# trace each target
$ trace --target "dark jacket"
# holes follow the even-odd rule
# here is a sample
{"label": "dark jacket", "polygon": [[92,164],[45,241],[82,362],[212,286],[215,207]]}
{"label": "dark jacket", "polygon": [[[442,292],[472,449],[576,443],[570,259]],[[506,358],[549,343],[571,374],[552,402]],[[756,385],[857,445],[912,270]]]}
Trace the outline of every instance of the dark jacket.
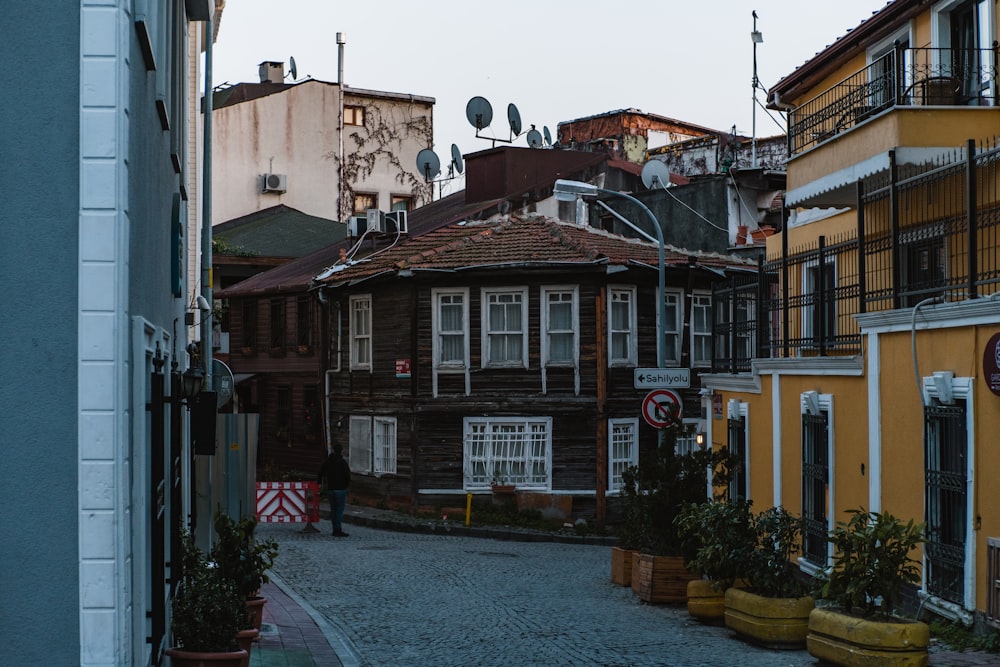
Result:
{"label": "dark jacket", "polygon": [[343,490],[347,489],[350,482],[351,471],[347,462],[339,452],[332,452],[321,466],[319,473],[317,477],[317,482],[322,486],[325,480],[328,490]]}

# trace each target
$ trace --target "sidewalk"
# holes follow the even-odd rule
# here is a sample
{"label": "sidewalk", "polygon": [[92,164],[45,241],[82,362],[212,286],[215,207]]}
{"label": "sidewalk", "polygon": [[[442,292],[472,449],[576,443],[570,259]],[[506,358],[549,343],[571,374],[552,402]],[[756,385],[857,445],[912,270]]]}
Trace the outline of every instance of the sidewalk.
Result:
{"label": "sidewalk", "polygon": [[[359,667],[363,662],[335,628],[276,576],[271,575],[271,582],[262,587],[261,594],[268,599],[264,606],[261,633],[251,652],[249,667]],[[585,537],[497,527],[467,528],[460,523],[451,524],[446,521],[430,521],[391,511],[359,506],[348,506],[345,516],[345,523],[382,529],[532,541],[550,540],[595,543],[605,538]],[[931,643],[928,667],[984,667],[1000,665],[1000,655],[974,651],[958,652]],[[321,521],[328,521],[329,511],[321,508]],[[320,523],[316,529],[328,533],[329,524]]]}

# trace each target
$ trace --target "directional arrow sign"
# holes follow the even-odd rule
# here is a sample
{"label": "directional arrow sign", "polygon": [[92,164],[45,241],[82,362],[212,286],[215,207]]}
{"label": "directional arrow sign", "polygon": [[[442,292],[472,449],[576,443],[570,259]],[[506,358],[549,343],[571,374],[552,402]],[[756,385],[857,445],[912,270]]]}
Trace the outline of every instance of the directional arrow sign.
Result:
{"label": "directional arrow sign", "polygon": [[634,388],[641,389],[669,388],[673,389],[690,387],[690,368],[634,368]]}
{"label": "directional arrow sign", "polygon": [[642,403],[642,413],[645,421],[655,428],[663,428],[680,421],[682,412],[683,401],[677,393],[667,389],[656,389],[647,394]]}

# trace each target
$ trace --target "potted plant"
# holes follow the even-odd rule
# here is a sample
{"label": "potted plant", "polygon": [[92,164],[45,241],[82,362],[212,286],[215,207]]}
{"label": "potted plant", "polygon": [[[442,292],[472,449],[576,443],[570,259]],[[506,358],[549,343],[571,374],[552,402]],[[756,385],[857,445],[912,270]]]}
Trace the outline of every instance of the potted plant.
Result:
{"label": "potted plant", "polygon": [[702,578],[689,581],[687,592],[688,613],[701,621],[720,623],[724,621],[725,603],[725,591],[737,583],[745,584],[749,573],[757,539],[750,501],[730,502],[724,499],[705,503],[692,503],[685,505],[675,520],[684,548],[685,564],[688,569]]}
{"label": "potted plant", "polygon": [[623,471],[621,493],[624,498],[622,519],[617,528],[618,545],[612,547],[611,560],[611,579],[613,583],[623,586],[630,586],[632,582],[632,567],[633,559],[643,541],[642,536],[642,512],[639,506],[642,499],[634,496],[638,493],[637,476],[637,467],[633,466]]}
{"label": "potted plant", "polygon": [[811,655],[832,664],[853,666],[862,658],[873,664],[926,664],[928,657],[929,629],[925,623],[900,617],[895,614],[896,603],[904,586],[920,583],[919,563],[909,555],[924,541],[924,524],[901,520],[887,512],[871,512],[858,508],[849,511],[850,519],[830,532],[829,539],[836,551],[830,571],[816,578],[815,595],[830,602],[831,606],[817,607],[810,615],[806,647]]}
{"label": "potted plant", "polygon": [[222,575],[234,583],[245,604],[251,619],[251,626],[259,630],[263,606],[266,601],[259,593],[261,586],[269,581],[267,572],[273,564],[278,554],[278,544],[272,539],[261,541],[257,540],[254,534],[257,523],[254,517],[245,517],[237,521],[224,512],[220,510],[216,512],[214,523],[216,539],[210,555]]}
{"label": "potted plant", "polygon": [[799,648],[805,644],[810,613],[814,607],[814,600],[807,592],[806,583],[800,578],[791,556],[797,551],[802,529],[802,520],[781,507],[773,507],[758,514],[754,521],[755,540],[746,571],[747,589],[732,587],[725,591],[725,625],[742,638],[772,648]]}
{"label": "potted plant", "polygon": [[171,627],[176,645],[165,650],[175,667],[211,664],[220,667],[238,667],[249,654],[238,647],[237,635],[246,623],[246,607],[235,583],[210,564],[201,550],[197,548],[190,534],[185,532],[181,539],[180,570],[177,592],[172,601]]}

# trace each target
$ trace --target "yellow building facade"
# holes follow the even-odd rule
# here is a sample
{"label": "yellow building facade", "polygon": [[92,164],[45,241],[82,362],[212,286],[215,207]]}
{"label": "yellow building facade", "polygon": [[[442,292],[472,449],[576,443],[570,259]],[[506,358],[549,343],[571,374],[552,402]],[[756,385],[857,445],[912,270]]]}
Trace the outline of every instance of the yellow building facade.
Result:
{"label": "yellow building facade", "polygon": [[768,242],[765,271],[759,279],[716,291],[714,373],[703,377],[703,400],[713,447],[727,446],[745,459],[734,493],[751,499],[758,510],[780,505],[807,520],[799,564],[806,575],[821,571],[833,557],[825,535],[858,507],[927,523],[927,541],[920,553],[923,580],[911,596],[912,607],[950,619],[1000,627],[1000,511],[1000,432],[1000,159],[997,61],[998,10],[994,0],[939,1],[895,0],[769,90],[770,106],[788,113],[787,222]]}

